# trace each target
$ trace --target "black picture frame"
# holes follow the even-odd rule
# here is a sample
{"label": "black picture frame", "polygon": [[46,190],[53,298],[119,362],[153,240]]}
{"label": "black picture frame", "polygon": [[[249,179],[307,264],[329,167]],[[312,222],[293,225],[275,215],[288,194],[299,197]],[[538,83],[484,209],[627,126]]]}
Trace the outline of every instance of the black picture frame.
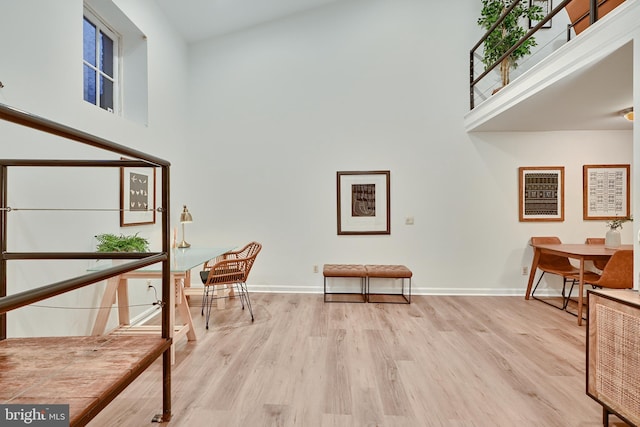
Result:
{"label": "black picture frame", "polygon": [[338,171],[337,176],[337,235],[371,235],[390,234],[390,171]]}
{"label": "black picture frame", "polygon": [[156,168],[149,168],[120,167],[120,226],[122,227],[149,224],[155,224],[156,220],[155,214],[156,200]]}
{"label": "black picture frame", "polygon": [[[552,4],[552,0],[529,0],[529,6],[539,6],[542,8],[542,12],[545,17],[553,10]],[[552,28],[552,18],[550,18],[541,28],[549,29]],[[541,21],[535,21],[529,20],[529,29],[533,28]]]}

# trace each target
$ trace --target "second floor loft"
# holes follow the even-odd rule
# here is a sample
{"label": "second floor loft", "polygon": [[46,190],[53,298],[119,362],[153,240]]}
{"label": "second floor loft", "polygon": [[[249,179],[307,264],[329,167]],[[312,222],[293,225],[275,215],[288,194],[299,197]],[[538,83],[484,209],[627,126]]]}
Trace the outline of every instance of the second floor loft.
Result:
{"label": "second floor loft", "polygon": [[[554,8],[553,25],[562,19],[566,20],[563,31],[565,38],[554,47],[554,42],[543,42],[545,33],[540,34],[542,27],[532,29],[538,45],[521,62],[508,85],[499,87],[499,67],[487,73],[482,82],[470,86],[471,110],[465,117],[466,131],[534,131],[557,130],[631,130],[633,125],[622,117],[621,111],[634,107],[633,80],[634,69],[640,70],[640,55],[633,51],[639,37],[640,21],[640,2],[636,0],[626,0],[613,8],[591,25],[578,27],[570,25],[569,11],[564,9],[574,2],[564,1],[559,3],[560,11]],[[481,66],[471,72],[471,82],[484,72],[480,56],[482,46],[472,62]],[[580,0],[588,3],[592,0]],[[557,40],[560,35],[551,38]]]}

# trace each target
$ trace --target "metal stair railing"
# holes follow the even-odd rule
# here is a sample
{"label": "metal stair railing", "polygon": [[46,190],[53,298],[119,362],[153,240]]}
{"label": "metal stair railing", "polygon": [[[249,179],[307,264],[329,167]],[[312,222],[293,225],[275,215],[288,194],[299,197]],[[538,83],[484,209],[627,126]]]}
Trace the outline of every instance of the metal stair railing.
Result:
{"label": "metal stair railing", "polygon": [[[7,338],[6,316],[9,311],[76,289],[84,287],[129,271],[160,262],[162,266],[162,323],[161,338],[171,341],[169,302],[173,289],[170,278],[169,238],[170,234],[169,193],[170,173],[170,163],[160,158],[107,140],[59,123],[14,108],[0,103],[0,119],[110,152],[125,156],[134,160],[66,160],[0,159],[0,341]],[[8,215],[12,208],[8,206],[8,169],[15,166],[24,167],[147,167],[160,168],[162,172],[160,212],[161,212],[162,244],[161,252],[151,253],[108,253],[86,252],[11,252],[7,250]],[[7,260],[35,260],[100,259],[133,259],[134,261],[96,272],[86,274],[7,296]],[[163,354],[163,421],[169,421],[171,417],[171,352],[170,347]]]}

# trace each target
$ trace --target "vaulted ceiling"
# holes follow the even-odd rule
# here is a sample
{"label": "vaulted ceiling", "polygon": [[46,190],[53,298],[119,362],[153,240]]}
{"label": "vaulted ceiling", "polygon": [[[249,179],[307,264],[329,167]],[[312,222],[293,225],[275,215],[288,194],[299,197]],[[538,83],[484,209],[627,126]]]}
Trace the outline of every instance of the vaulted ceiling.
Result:
{"label": "vaulted ceiling", "polygon": [[155,0],[173,24],[186,40],[191,43],[205,39],[241,30],[329,4],[341,0],[178,0]]}
{"label": "vaulted ceiling", "polygon": [[[633,125],[620,118],[619,111],[633,105],[633,48],[631,43],[610,55],[604,60],[596,63],[522,101],[471,131],[598,130],[631,130]],[[348,0],[155,0],[172,23],[189,44],[206,39],[242,30],[341,1]]]}

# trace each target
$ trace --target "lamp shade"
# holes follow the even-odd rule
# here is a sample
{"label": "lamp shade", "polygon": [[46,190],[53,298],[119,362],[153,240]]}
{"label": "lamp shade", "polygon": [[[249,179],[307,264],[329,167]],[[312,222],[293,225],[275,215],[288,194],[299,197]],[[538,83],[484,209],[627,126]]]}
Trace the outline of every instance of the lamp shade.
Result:
{"label": "lamp shade", "polygon": [[185,205],[183,205],[183,210],[180,215],[180,223],[189,223],[193,222],[192,216]]}
{"label": "lamp shade", "polygon": [[626,120],[633,122],[634,120],[634,111],[633,107],[620,111],[622,112],[621,113]]}

